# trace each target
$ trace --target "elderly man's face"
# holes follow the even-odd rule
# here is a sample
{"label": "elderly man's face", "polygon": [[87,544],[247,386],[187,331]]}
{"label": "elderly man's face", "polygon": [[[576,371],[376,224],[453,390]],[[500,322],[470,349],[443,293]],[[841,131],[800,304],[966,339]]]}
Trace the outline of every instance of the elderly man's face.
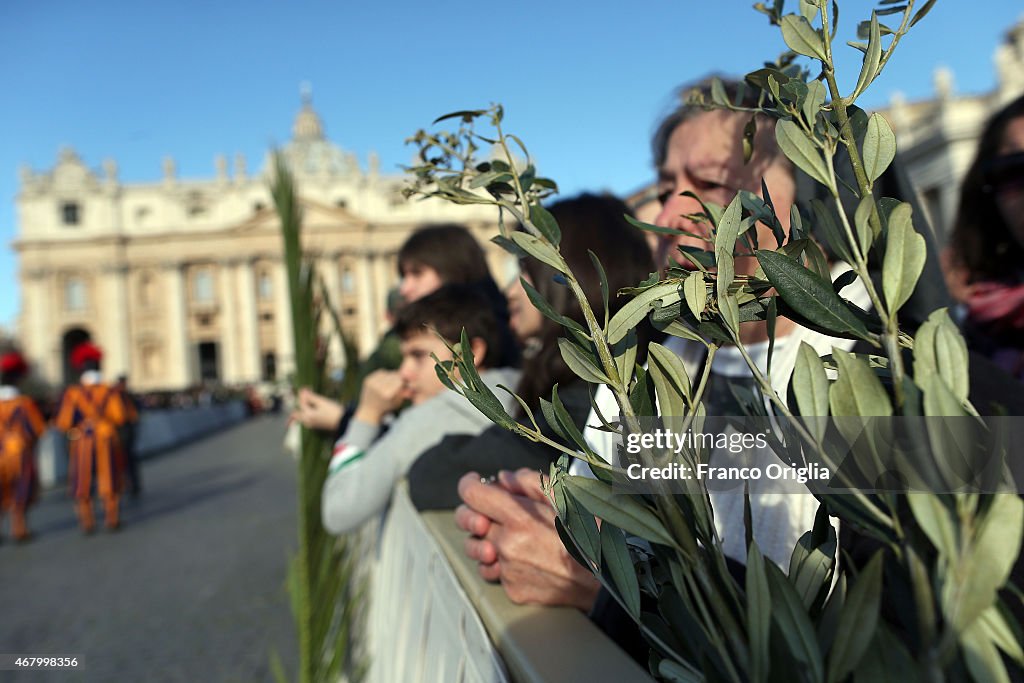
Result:
{"label": "elderly man's face", "polygon": [[[723,111],[712,111],[699,114],[681,123],[670,136],[665,161],[659,171],[658,190],[662,208],[656,220],[656,225],[674,228],[705,237],[710,236],[710,226],[685,218],[685,214],[699,213],[702,209],[696,200],[679,194],[688,190],[701,197],[703,201],[727,206],[738,190],[748,190],[760,196],[763,176],[781,223],[788,231],[790,211],[795,198],[795,183],[787,161],[775,148],[773,128],[766,121],[759,121],[753,157],[749,163],[744,164],[742,148],[742,131],[748,119],[747,115]],[[658,258],[663,263],[668,256],[684,267],[693,267],[676,249],[683,244],[713,251],[713,246],[704,240],[681,233],[677,236],[661,236]],[[736,273],[750,275],[757,269],[756,259],[748,257],[736,259]],[[758,242],[763,248],[775,245],[770,228],[759,223],[756,227]]]}

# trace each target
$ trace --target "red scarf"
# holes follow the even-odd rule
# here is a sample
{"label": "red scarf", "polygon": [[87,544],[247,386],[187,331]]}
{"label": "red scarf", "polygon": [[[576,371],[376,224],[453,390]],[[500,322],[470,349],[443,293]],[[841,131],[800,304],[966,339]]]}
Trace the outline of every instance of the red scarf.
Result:
{"label": "red scarf", "polygon": [[[996,282],[979,282],[973,284],[966,302],[968,309],[968,317],[977,322],[1001,331],[1018,331],[1024,336],[1024,284],[1013,285]],[[1019,344],[1024,347],[1024,337],[1022,337]]]}

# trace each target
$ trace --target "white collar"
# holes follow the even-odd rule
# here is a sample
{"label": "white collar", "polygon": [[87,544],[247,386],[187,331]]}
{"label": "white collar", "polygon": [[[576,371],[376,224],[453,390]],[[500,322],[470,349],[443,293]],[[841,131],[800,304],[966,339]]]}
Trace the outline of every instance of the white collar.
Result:
{"label": "white collar", "polygon": [[16,387],[8,385],[2,385],[0,388],[0,400],[10,400],[17,397],[21,394]]}
{"label": "white collar", "polygon": [[86,386],[98,384],[101,382],[101,373],[96,370],[89,370],[82,373],[81,378],[81,383]]}

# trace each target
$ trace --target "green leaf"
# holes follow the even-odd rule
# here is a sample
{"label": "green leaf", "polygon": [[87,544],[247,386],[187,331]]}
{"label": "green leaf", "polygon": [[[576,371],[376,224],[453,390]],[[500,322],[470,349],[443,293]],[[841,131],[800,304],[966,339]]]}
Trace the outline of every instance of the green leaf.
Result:
{"label": "green leaf", "polygon": [[603,560],[607,566],[613,583],[617,589],[628,612],[635,620],[639,620],[641,611],[639,585],[636,574],[624,536],[621,530],[608,523],[603,523],[600,529],[600,537]]}
{"label": "green leaf", "polygon": [[[797,355],[792,378],[792,389],[800,414],[805,417],[824,417],[828,415],[829,407],[829,383],[824,365],[814,348],[805,342],[801,342]],[[806,425],[815,433],[816,440],[820,441],[824,438],[825,420],[809,419]]]}
{"label": "green leaf", "polygon": [[991,496],[991,502],[980,522],[971,553],[964,558],[964,562],[959,579],[963,584],[958,591],[960,599],[953,625],[958,630],[966,629],[979,617],[995,603],[997,590],[1005,584],[1020,552],[1022,532],[1024,528],[1024,502],[1016,494],[996,494]]}
{"label": "green leaf", "polygon": [[830,524],[827,509],[823,504],[819,504],[812,530],[805,532],[798,541],[791,555],[788,575],[791,583],[807,609],[813,614],[814,606],[830,586],[837,548],[837,537],[834,529]]}
{"label": "green leaf", "polygon": [[829,389],[829,400],[832,416],[892,416],[893,410],[889,397],[877,375],[873,372],[866,362],[845,351],[833,348],[833,357],[837,364],[839,376]]}
{"label": "green leaf", "polygon": [[546,317],[562,326],[585,334],[585,331],[579,323],[556,312],[541,294],[524,278],[520,278],[520,282],[526,292],[531,304],[541,312]]}
{"label": "green leaf", "polygon": [[742,141],[743,155],[744,163],[749,163],[754,151],[754,145],[757,127],[756,115],[752,115],[745,125],[743,130]]}
{"label": "green leaf", "polygon": [[611,346],[611,349],[620,380],[627,385],[632,377],[637,356],[638,348],[638,338],[635,329],[629,331],[623,339]]}
{"label": "green leaf", "polygon": [[871,656],[863,657],[858,667],[853,671],[853,683],[916,683],[921,680],[918,666],[899,637],[894,634],[882,623],[878,627],[870,646]]}
{"label": "green leaf", "polygon": [[767,375],[771,373],[772,362],[775,348],[777,319],[778,318],[777,299],[777,295],[772,295],[768,300],[766,308],[766,325],[768,336],[768,346],[766,366],[767,370]]}
{"label": "green leaf", "polygon": [[962,402],[967,402],[969,389],[969,357],[965,342],[955,325],[949,317],[947,309],[942,308],[932,312],[916,333],[914,341],[914,377],[924,377],[930,375],[939,375],[955,398]]}
{"label": "green leaf", "polygon": [[649,352],[648,361],[648,370],[654,383],[659,405],[659,414],[664,416],[677,417],[686,415],[686,407],[690,402],[691,384],[685,367],[679,356],[660,344],[652,342],[648,346]]}
{"label": "green leaf", "polygon": [[875,631],[878,620],[882,589],[882,552],[879,551],[857,577],[856,581],[848,593],[840,618],[837,634],[829,656],[827,680],[831,683],[841,681],[856,667],[867,650]]}
{"label": "green leaf", "polygon": [[626,213],[623,217],[630,224],[642,230],[658,234],[678,235],[680,231],[678,229],[659,226],[643,222]]}
{"label": "green leaf", "polygon": [[594,252],[588,249],[588,254],[595,269],[598,274],[602,298],[602,302],[604,315],[603,324],[606,328],[609,318],[609,307],[610,293],[607,275],[605,270],[598,257]]}
{"label": "green leaf", "polygon": [[788,47],[799,54],[825,61],[826,57],[822,37],[803,16],[792,14],[782,17],[781,26],[783,37]]}
{"label": "green leaf", "polygon": [[559,273],[566,274],[565,266],[557,252],[553,247],[543,242],[535,236],[525,232],[518,231],[511,233],[510,238],[517,245],[533,257],[555,269]]}
{"label": "green leaf", "polygon": [[862,149],[862,154],[865,171],[872,182],[878,179],[895,158],[896,148],[896,137],[884,118],[880,114],[876,113],[870,116],[864,138]]}
{"label": "green leaf", "polygon": [[870,223],[870,219],[875,205],[873,196],[869,195],[860,200],[855,213],[855,226],[858,245],[862,254],[867,255],[872,243],[874,236]]}
{"label": "green leaf", "polygon": [[865,339],[869,338],[869,333],[863,322],[854,314],[833,290],[830,282],[826,282],[818,276],[786,256],[772,251],[759,250],[756,254],[759,262],[767,277],[784,301],[797,312],[821,327],[854,334]]}
{"label": "green leaf", "polygon": [[883,290],[890,315],[894,315],[911,296],[924,267],[927,247],[925,239],[913,229],[911,215],[912,210],[910,204],[904,203],[894,209],[889,217],[886,251],[883,266]]}
{"label": "green leaf", "polygon": [[597,365],[593,357],[571,341],[563,337],[558,339],[558,345],[562,358],[570,369],[580,378],[592,384],[610,384],[611,382],[607,376]]}
{"label": "green leaf", "polygon": [[613,495],[611,487],[599,481],[585,477],[570,476],[565,479],[568,492],[595,516],[616,526],[625,532],[656,543],[676,548],[679,547],[666,530],[658,517],[637,498],[629,495]]}
{"label": "green leaf", "polygon": [[923,492],[908,493],[906,497],[915,520],[925,534],[941,555],[951,561],[958,555],[958,536],[956,530],[956,524],[950,510],[936,494]]}
{"label": "green leaf", "polygon": [[914,378],[924,394],[923,406],[925,415],[931,417],[961,417],[967,415],[961,401],[955,396],[942,378],[936,375],[927,375]]}
{"label": "green leaf", "polygon": [[778,628],[778,632],[788,645],[791,656],[806,667],[811,681],[821,681],[824,675],[821,657],[813,627],[803,604],[786,577],[778,567],[771,563],[765,563],[767,578],[772,598],[772,618]]}
{"label": "green leaf", "polygon": [[982,625],[975,623],[961,635],[961,642],[963,649],[964,660],[973,680],[989,683],[1010,683],[1011,681],[998,650],[990,635],[985,630]]}
{"label": "green leaf", "polygon": [[1024,665],[1024,649],[1003,615],[996,604],[986,610],[978,619],[976,623],[991,640],[996,645],[1012,659],[1020,665]]}
{"label": "green leaf", "polygon": [[528,256],[528,253],[507,237],[499,234],[492,237],[490,241],[494,243],[513,256],[520,259]]}
{"label": "green leaf", "polygon": [[555,218],[549,211],[539,204],[530,205],[530,221],[551,244],[556,245],[560,243],[561,235],[561,231]]}
{"label": "green leaf", "polygon": [[570,556],[581,566],[593,571],[593,567],[589,566],[589,561],[580,547],[580,542],[570,533],[565,524],[564,520],[564,516],[560,515],[554,519],[554,527],[560,539]]}
{"label": "green leaf", "polygon": [[765,571],[764,559],[756,543],[752,542],[749,548],[746,568],[745,585],[747,596],[747,627],[750,644],[751,668],[751,680],[755,682],[766,681],[770,670],[770,630],[772,614],[772,601]]}
{"label": "green leaf", "polygon": [[683,282],[683,290],[686,302],[689,309],[693,314],[695,318],[699,320],[707,305],[707,286],[705,282],[703,274],[699,272],[694,272]]}
{"label": "green leaf", "polygon": [[582,451],[591,457],[595,455],[579,428],[568,413],[560,399],[558,392],[558,386],[556,383],[552,389],[552,409],[560,427],[562,432]]}
{"label": "green leaf", "polygon": [[641,292],[628,302],[614,315],[609,323],[607,332],[609,343],[614,344],[623,338],[629,330],[633,328],[646,317],[654,301],[661,301],[663,305],[668,305],[681,300],[679,283],[675,282],[664,282]]}
{"label": "green leaf", "polygon": [[715,232],[715,249],[716,253],[723,251],[731,255],[735,249],[735,245],[739,232],[742,210],[742,202],[741,195],[737,194],[729,204],[722,215],[717,224]]}
{"label": "green leaf", "polygon": [[928,0],[918,11],[913,17],[909,23],[909,27],[913,27],[917,23],[925,17],[935,4],[936,0]]}
{"label": "green leaf", "polygon": [[561,425],[559,420],[555,412],[553,404],[542,396],[539,400],[541,411],[547,424],[557,436],[566,442],[571,442],[571,438],[565,431]]}
{"label": "green leaf", "polygon": [[506,172],[490,171],[479,175],[472,179],[469,184],[469,188],[474,189],[487,186],[493,183],[507,183],[512,180],[512,174]]}
{"label": "green leaf", "polygon": [[849,250],[845,236],[836,221],[834,207],[826,205],[821,200],[813,199],[811,205],[819,231],[833,252],[841,259],[849,263],[855,262]]}
{"label": "green leaf", "polygon": [[817,118],[817,115],[826,99],[827,91],[825,84],[819,81],[813,81],[808,84],[808,92],[802,107],[802,112],[809,125],[813,126]]}
{"label": "green leaf", "polygon": [[[577,501],[570,496],[564,495],[564,485],[562,489],[566,510],[564,521],[566,529],[570,532],[580,551],[588,561],[599,567],[602,559],[602,534],[597,525],[593,514],[580,507]],[[587,563],[582,563],[587,568],[592,569]]]}
{"label": "green leaf", "polygon": [[468,122],[477,117],[487,114],[489,110],[461,110],[443,115],[435,119],[432,124],[436,124],[449,119],[456,118],[461,118],[464,122]]}
{"label": "green leaf", "polygon": [[828,168],[821,154],[818,150],[797,124],[790,120],[780,120],[776,125],[776,137],[778,145],[783,152],[794,164],[821,184],[827,187],[831,186]]}
{"label": "green leaf", "polygon": [[850,97],[851,101],[856,99],[874,79],[878,72],[881,57],[882,47],[879,25],[876,13],[872,12],[868,43],[864,56],[858,81],[854,90]]}
{"label": "green leaf", "polygon": [[675,661],[670,659],[662,659],[658,664],[658,675],[671,683],[705,683],[705,677],[691,668],[687,668]]}
{"label": "green leaf", "polygon": [[672,321],[665,325],[656,325],[657,329],[665,334],[678,337],[700,343],[706,347],[708,346],[708,342],[695,331],[682,322],[678,321]]}
{"label": "green leaf", "polygon": [[738,304],[735,296],[727,293],[720,296],[718,301],[720,312],[724,321],[728,327],[735,335],[739,335],[740,314]]}

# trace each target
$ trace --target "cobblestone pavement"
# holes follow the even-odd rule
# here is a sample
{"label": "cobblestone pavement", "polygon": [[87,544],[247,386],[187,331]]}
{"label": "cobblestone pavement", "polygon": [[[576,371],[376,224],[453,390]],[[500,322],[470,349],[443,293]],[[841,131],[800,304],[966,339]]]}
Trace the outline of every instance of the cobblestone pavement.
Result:
{"label": "cobblestone pavement", "polygon": [[122,506],[123,528],[114,534],[103,531],[84,538],[77,529],[71,502],[63,490],[47,492],[28,517],[35,539],[16,547],[5,532],[0,547],[0,654],[77,655],[83,659],[80,671],[0,673],[0,681],[255,682],[273,680],[269,663],[272,650],[278,652],[288,671],[293,671],[297,655],[296,639],[285,584],[286,562],[296,546],[295,462],[281,450],[284,419],[265,416],[142,463],[144,494],[136,503],[126,499]]}

